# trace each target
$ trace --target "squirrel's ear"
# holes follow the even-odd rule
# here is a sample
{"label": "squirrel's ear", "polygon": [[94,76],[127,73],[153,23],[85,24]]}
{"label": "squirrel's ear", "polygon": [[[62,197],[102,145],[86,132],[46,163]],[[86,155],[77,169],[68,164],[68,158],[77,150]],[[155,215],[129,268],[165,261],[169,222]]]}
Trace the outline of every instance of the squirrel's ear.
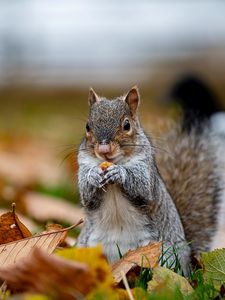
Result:
{"label": "squirrel's ear", "polygon": [[91,87],[89,91],[88,102],[91,107],[95,102],[101,101],[100,100],[98,96],[95,91],[94,91]]}
{"label": "squirrel's ear", "polygon": [[140,98],[138,89],[135,85],[128,93],[125,97],[125,101],[128,105],[130,109],[131,114],[133,117],[136,113],[138,106],[140,102]]}

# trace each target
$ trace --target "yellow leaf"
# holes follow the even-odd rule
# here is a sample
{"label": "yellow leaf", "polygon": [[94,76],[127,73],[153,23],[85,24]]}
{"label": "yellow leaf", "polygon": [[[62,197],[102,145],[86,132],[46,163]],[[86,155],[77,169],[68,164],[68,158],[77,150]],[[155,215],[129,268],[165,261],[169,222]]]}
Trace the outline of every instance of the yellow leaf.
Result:
{"label": "yellow leaf", "polygon": [[110,266],[107,261],[105,256],[104,256],[102,247],[100,245],[90,248],[74,248],[59,250],[55,253],[58,255],[67,259],[78,262],[82,263],[86,263],[90,269],[90,275],[94,280],[95,284],[96,282],[96,286],[86,297],[86,299],[99,299],[97,298],[104,299],[115,300],[119,299],[118,295],[114,292],[114,282]]}
{"label": "yellow leaf", "polygon": [[95,247],[89,248],[72,248],[60,250],[57,251],[56,254],[66,259],[67,259],[78,262],[85,263],[90,267],[91,273],[95,279],[95,280],[101,287],[105,288],[109,287],[110,288],[112,287],[114,283],[112,275],[110,266],[107,261],[103,253],[102,247],[100,245]]}
{"label": "yellow leaf", "polygon": [[152,280],[148,283],[148,291],[152,293],[155,292],[160,292],[165,289],[170,291],[174,291],[176,288],[180,289],[181,293],[184,295],[188,295],[192,293],[193,289],[187,279],[168,269],[160,266],[157,266],[157,267],[153,269],[153,276]]}
{"label": "yellow leaf", "polygon": [[123,258],[116,262],[112,265],[112,271],[115,282],[118,283],[122,280],[121,271],[122,271],[126,274],[135,266],[139,265],[137,266],[148,268],[152,267],[151,268],[155,267],[158,262],[159,254],[160,256],[161,247],[161,243],[157,242],[153,243],[151,243],[146,246],[140,247],[139,248],[135,250],[131,250],[126,253]]}
{"label": "yellow leaf", "polygon": [[41,249],[47,251],[47,253],[52,253],[60,242],[62,241],[67,233],[67,231],[79,225],[82,221],[81,219],[78,223],[68,228],[63,229],[42,234],[16,241],[5,244],[0,245],[0,264],[1,268],[6,268],[16,263],[22,259],[25,259],[32,251],[36,247]]}

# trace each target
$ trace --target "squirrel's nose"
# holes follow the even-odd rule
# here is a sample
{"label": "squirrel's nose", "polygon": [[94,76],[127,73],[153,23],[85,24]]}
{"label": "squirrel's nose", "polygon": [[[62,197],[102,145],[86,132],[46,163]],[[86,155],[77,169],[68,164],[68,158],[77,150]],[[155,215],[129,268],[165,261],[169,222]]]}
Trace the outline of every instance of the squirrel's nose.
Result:
{"label": "squirrel's nose", "polygon": [[98,149],[98,153],[101,154],[107,154],[111,152],[111,149],[110,144],[99,144]]}

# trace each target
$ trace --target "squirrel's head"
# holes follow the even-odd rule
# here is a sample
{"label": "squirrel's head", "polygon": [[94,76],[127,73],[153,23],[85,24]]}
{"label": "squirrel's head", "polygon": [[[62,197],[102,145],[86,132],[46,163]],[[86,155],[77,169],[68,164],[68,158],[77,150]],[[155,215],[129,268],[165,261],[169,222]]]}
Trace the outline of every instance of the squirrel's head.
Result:
{"label": "squirrel's head", "polygon": [[100,159],[116,163],[124,157],[131,155],[134,150],[137,136],[137,131],[139,127],[139,123],[137,115],[137,110],[140,100],[140,99],[137,87],[133,87],[126,95],[117,98],[113,100],[109,100],[98,96],[93,89],[90,89],[89,96],[89,102],[90,108],[89,117],[86,126],[86,133],[87,147],[91,152],[92,154]]}

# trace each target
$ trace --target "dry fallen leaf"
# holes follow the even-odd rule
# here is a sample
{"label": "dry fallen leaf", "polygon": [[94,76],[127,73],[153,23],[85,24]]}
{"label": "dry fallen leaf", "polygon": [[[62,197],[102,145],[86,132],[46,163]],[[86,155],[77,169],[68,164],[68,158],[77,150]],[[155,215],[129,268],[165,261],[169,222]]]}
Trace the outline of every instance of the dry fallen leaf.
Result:
{"label": "dry fallen leaf", "polygon": [[4,244],[22,239],[33,236],[32,235],[31,233],[24,224],[20,221],[15,212],[15,204],[13,204],[12,207],[12,212],[8,212],[0,216],[0,244]]}
{"label": "dry fallen leaf", "polygon": [[[38,225],[32,220],[27,216],[25,216],[22,214],[17,212],[16,214],[21,222],[32,232],[37,232],[38,228]],[[0,215],[2,215],[8,212],[9,211],[4,208],[0,208]]]}
{"label": "dry fallen leaf", "polygon": [[26,207],[27,214],[37,220],[42,221],[47,221],[51,219],[56,220],[60,222],[67,222],[73,224],[77,222],[84,217],[83,210],[79,207],[71,204],[62,199],[50,196],[46,196],[39,193],[31,192],[27,192],[23,198],[24,203]]}
{"label": "dry fallen leaf", "polygon": [[56,231],[63,229],[62,225],[61,224],[57,224],[53,223],[55,224],[47,224],[46,228],[47,229],[40,234],[42,234],[51,232]]}
{"label": "dry fallen leaf", "polygon": [[25,292],[40,293],[45,295],[52,299],[62,299],[66,300],[79,299],[97,299],[101,294],[101,299],[129,299],[124,297],[124,293],[119,293],[115,288],[110,266],[102,252],[102,248],[100,245],[92,248],[74,248],[58,250],[55,254],[49,255],[45,252],[39,249],[35,248],[30,256],[24,261],[5,269],[0,268],[0,277],[7,281],[9,288],[14,292]]}
{"label": "dry fallen leaf", "polygon": [[4,143],[1,139],[0,152],[0,176],[7,179],[9,182],[23,186],[35,182],[44,183],[48,182],[48,185],[58,185],[62,180],[62,173],[65,177],[65,168],[62,166],[59,167],[58,160],[58,154],[54,143],[46,140],[42,140],[29,137],[19,138],[14,137],[8,141]]}
{"label": "dry fallen leaf", "polygon": [[88,265],[84,263],[64,259],[55,255],[50,255],[43,251],[37,248],[35,248],[30,256],[24,262],[20,262],[14,266],[6,269],[4,268],[0,268],[0,277],[8,282],[6,283],[12,291],[22,292],[26,291],[29,292],[45,294],[50,296],[54,296],[54,299],[62,299],[66,300],[75,299],[82,296],[82,298],[93,290],[96,285],[96,281],[92,274]]}
{"label": "dry fallen leaf", "polygon": [[123,258],[116,262],[112,265],[112,271],[114,279],[116,283],[119,283],[122,279],[121,271],[122,271],[126,274],[134,267],[138,265],[138,266],[148,268],[150,267],[153,268],[157,265],[161,250],[161,243],[157,242],[153,242],[155,243],[151,243],[146,246],[141,247],[135,250],[131,250],[126,253]]}
{"label": "dry fallen leaf", "polygon": [[33,237],[24,238],[24,239],[9,243],[0,245],[0,266],[6,268],[16,263],[20,260],[26,258],[32,251],[35,246],[44,250],[48,253],[52,253],[65,237],[68,231],[69,230],[79,225],[84,220],[80,220],[78,223],[70,227],[51,232],[33,236]]}
{"label": "dry fallen leaf", "polygon": [[[49,224],[46,226],[46,230],[40,233],[43,234],[48,233],[60,230],[64,229],[63,228],[63,226],[59,224]],[[60,247],[64,247],[64,246],[66,247],[67,245],[66,240],[68,237],[68,231],[66,231],[59,244],[57,245]],[[74,243],[72,244],[75,244],[75,240]]]}

